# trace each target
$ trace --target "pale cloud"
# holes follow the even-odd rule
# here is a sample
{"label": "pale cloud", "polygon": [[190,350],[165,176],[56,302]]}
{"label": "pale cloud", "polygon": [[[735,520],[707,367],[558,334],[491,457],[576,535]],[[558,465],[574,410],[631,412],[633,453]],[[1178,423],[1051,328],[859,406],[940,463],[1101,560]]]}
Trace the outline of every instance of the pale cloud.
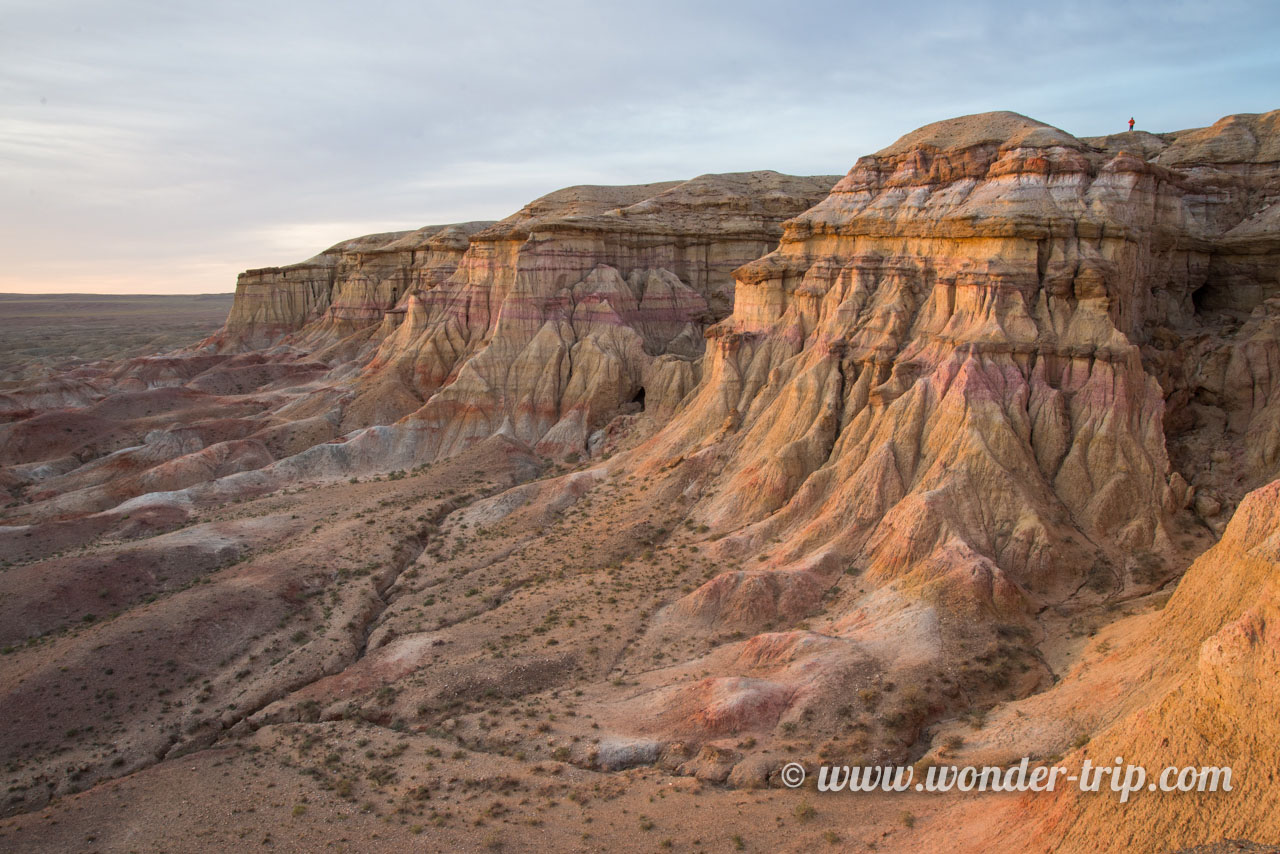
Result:
{"label": "pale cloud", "polygon": [[543,3],[315,2],[0,1],[0,290],[228,291],[239,269],[298,261],[345,237],[441,222],[502,218],[539,194],[570,184],[659,181],[710,172],[766,168],[807,174],[844,172],[857,159],[927,121],[990,109],[1014,109],[1082,135],[1116,131],[1132,113],[1145,128],[1168,130],[1208,123],[1227,113],[1273,109],[1280,86],[1280,8],[1271,2],[1081,2],[1051,7],[999,2],[961,4],[932,0],[906,4],[815,2],[794,9],[760,2]]}

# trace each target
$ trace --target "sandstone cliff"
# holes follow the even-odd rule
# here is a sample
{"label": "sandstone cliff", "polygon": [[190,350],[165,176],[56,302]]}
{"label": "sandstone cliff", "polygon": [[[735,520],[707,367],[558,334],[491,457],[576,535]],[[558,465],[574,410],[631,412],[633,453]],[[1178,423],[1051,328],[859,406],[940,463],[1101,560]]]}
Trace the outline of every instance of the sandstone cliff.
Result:
{"label": "sandstone cliff", "polygon": [[341,242],[306,261],[284,267],[255,268],[239,275],[235,301],[223,331],[212,340],[221,349],[263,348],[306,326],[311,327],[298,344],[313,349],[319,344],[337,341],[360,329],[374,325],[412,289],[429,290],[452,275],[468,245],[468,237],[492,223],[476,222],[452,225],[430,226],[413,231],[369,235]]}
{"label": "sandstone cliff", "polygon": [[[299,266],[244,274],[229,324],[203,350],[90,368],[9,395],[0,428],[7,506],[0,553],[16,565],[0,576],[10,657],[0,712],[23,723],[4,747],[15,812],[72,787],[44,771],[54,756],[90,781],[248,735],[358,719],[494,755],[608,771],[641,764],[732,786],[773,785],[784,761],[902,762],[956,755],[990,762],[1097,751],[1208,759],[1274,755],[1264,742],[1275,707],[1271,581],[1280,443],[1279,112],[1229,117],[1206,129],[1085,139],[1010,112],[931,124],[862,159],[841,180],[748,172],[636,187],[573,187],[536,200],[507,220],[351,240]],[[1101,801],[1020,800],[1007,815],[1048,849],[1095,850],[1098,826],[1122,828],[1115,846],[1194,843],[1268,824],[1273,799],[1258,775],[1237,815],[1209,802],[1156,800],[1123,816]],[[100,692],[122,763],[87,733],[100,711],[63,702],[71,677],[89,683],[110,667],[164,691],[123,702]],[[964,844],[977,851],[1001,839],[998,827],[973,819]],[[76,577],[91,578],[110,620],[93,618]],[[508,708],[555,710],[535,728]],[[977,801],[940,815],[979,818],[990,806]],[[174,666],[159,673],[151,659],[172,649]]]}
{"label": "sandstone cliff", "polygon": [[576,186],[541,197],[507,219],[479,230],[474,224],[352,240],[297,266],[243,274],[227,329],[212,343],[260,344],[281,339],[288,344],[342,366],[335,375],[348,377],[351,391],[341,416],[344,430],[387,423],[414,412],[401,432],[412,432],[413,462],[451,453],[500,430],[552,453],[586,452],[586,437],[631,405],[667,413],[696,382],[705,326],[727,314],[733,302],[733,270],[774,247],[783,223],[825,196],[835,177],[800,178],[769,172],[703,176],[690,181],[618,187]]}
{"label": "sandstone cliff", "polygon": [[[886,671],[942,686],[918,719],[981,697],[982,685],[1021,693],[1048,685],[1049,672],[1028,641],[1047,630],[1040,613],[1143,592],[1167,580],[1204,542],[1196,512],[1213,527],[1244,489],[1274,474],[1275,338],[1270,334],[1280,292],[1272,243],[1249,243],[1255,266],[1240,272],[1240,228],[1265,216],[1278,193],[1273,155],[1276,115],[1229,118],[1207,130],[1173,134],[1168,145],[1144,142],[1145,154],[1090,144],[1025,117],[1003,112],[929,125],[858,163],[823,202],[788,223],[778,250],[740,269],[733,315],[711,329],[701,384],[671,422],[627,462],[655,474],[677,463],[695,500],[691,517],[723,536],[713,548],[724,562],[759,557],[751,566],[717,576],[666,610],[651,633],[759,631],[808,617],[808,631],[793,632],[780,667],[769,672],[776,696],[792,698],[773,713],[778,720],[835,702],[850,667]],[[756,655],[748,668],[731,657],[716,664],[727,676],[715,704],[757,702],[762,672]],[[657,703],[658,721],[672,708],[688,716],[704,702],[681,693]],[[867,584],[854,592],[840,585],[846,571],[862,572]],[[1262,142],[1220,145],[1245,127]],[[1185,466],[1170,467],[1171,445]]]}
{"label": "sandstone cliff", "polygon": [[626,188],[569,188],[538,200],[476,236],[456,275],[436,291],[409,299],[404,318],[365,371],[356,405],[414,395],[425,404],[408,420],[419,460],[450,453],[500,430],[551,453],[586,452],[586,439],[630,403],[667,414],[697,380],[705,326],[728,313],[733,301],[733,270],[775,245],[782,221],[808,208],[827,193],[835,178],[803,178],[762,172],[703,176],[687,182]]}
{"label": "sandstone cliff", "polygon": [[1231,768],[1231,790],[1166,792],[1142,789],[1123,805],[1113,793],[1082,793],[1069,786],[1059,792],[984,805],[969,803],[953,808],[947,820],[977,827],[961,850],[981,850],[1013,845],[1028,851],[1111,851],[1164,852],[1224,838],[1272,840],[1280,837],[1274,776],[1278,760],[1275,726],[1280,707],[1277,691],[1276,585],[1280,572],[1280,480],[1251,492],[1240,505],[1220,541],[1196,560],[1162,609],[1121,619],[1099,635],[1054,690],[1002,709],[959,755],[945,761],[1014,762],[1023,754],[1043,759],[1066,753],[1063,763],[1077,773],[1084,757],[1103,765],[1117,757],[1144,768],[1153,784],[1165,767]]}
{"label": "sandstone cliff", "polygon": [[[287,462],[258,483],[279,483],[301,475],[335,476],[373,466],[388,469],[428,462],[500,432],[558,456],[587,453],[587,437],[617,417],[646,411],[661,420],[696,382],[705,326],[724,316],[732,306],[733,269],[774,247],[783,221],[822,199],[836,179],[753,172],[623,187],[574,186],[537,199],[500,223],[467,223],[349,239],[300,264],[242,273],[227,325],[194,353],[138,360],[8,394],[0,406],[35,418],[5,427],[15,486],[33,500],[16,513],[18,519],[101,511],[139,493],[198,485],[219,474],[261,469],[276,459]],[[231,435],[220,426],[161,441],[151,434],[175,426],[159,419],[87,424],[103,397],[126,395],[165,401],[156,411],[172,411],[176,393],[197,407],[200,422],[252,413]],[[56,400],[80,404],[85,427],[48,442],[48,405]],[[162,480],[148,472],[161,463],[167,468]],[[86,471],[80,465],[120,452]],[[351,433],[346,444],[325,444]]]}
{"label": "sandstone cliff", "polygon": [[[1187,498],[1180,483],[1171,495],[1164,420],[1166,407],[1213,406],[1226,416],[1226,431],[1213,438],[1250,446],[1245,479],[1265,480],[1277,451],[1262,414],[1274,398],[1274,314],[1280,292],[1273,246],[1262,238],[1249,245],[1260,271],[1239,288],[1233,278],[1241,233],[1269,212],[1280,188],[1273,152],[1277,115],[1228,119],[1210,129],[1213,141],[1243,124],[1256,127],[1265,144],[1220,150],[1204,140],[1207,131],[1183,132],[1151,162],[1133,154],[1099,150],[1062,132],[1010,113],[932,124],[858,164],[824,202],[789,222],[779,250],[740,269],[734,315],[709,331],[708,382],[659,441],[693,450],[709,444],[701,424],[727,424],[728,463],[718,476],[722,497],[705,505],[708,520],[835,516],[825,530],[849,536],[854,494],[863,516],[876,517],[905,500],[923,510],[972,506],[962,493],[974,483],[996,486],[1007,509],[983,501],[982,552],[1007,557],[1024,585],[1044,576],[1044,533],[1068,523],[1093,540],[1138,549],[1168,544],[1163,520]],[[1199,336],[1227,346],[1210,355]],[[803,550],[811,552],[825,541],[812,537]],[[883,495],[881,506],[868,507],[866,497]],[[967,524],[952,516],[943,529]]]}

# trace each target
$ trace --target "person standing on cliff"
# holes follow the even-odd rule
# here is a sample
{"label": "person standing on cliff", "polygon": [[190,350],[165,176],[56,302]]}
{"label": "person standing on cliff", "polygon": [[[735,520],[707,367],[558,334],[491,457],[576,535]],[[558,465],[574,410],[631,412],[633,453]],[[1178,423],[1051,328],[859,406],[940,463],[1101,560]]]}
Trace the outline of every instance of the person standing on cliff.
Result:
{"label": "person standing on cliff", "polygon": [[1134,128],[1135,122],[1134,118],[1132,117],[1128,120],[1129,130],[1131,133]]}

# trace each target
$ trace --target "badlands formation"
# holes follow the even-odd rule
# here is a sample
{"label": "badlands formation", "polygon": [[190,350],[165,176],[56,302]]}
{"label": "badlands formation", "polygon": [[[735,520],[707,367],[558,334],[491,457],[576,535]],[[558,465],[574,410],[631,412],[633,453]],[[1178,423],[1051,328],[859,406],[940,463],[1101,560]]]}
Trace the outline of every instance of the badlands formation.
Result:
{"label": "badlands formation", "polygon": [[[9,495],[0,520],[0,706],[5,794],[0,846],[9,850],[417,850],[603,850],[1172,851],[1229,840],[1280,843],[1280,726],[1280,112],[1230,116],[1205,129],[1081,138],[1012,112],[970,116],[931,124],[858,161],[845,177],[739,173],[631,187],[573,187],[539,198],[505,219],[349,239],[303,263],[242,273],[227,324],[198,348],[88,365],[0,390],[0,482]],[[1139,793],[1126,805],[1106,791],[1009,794],[823,793],[782,787],[782,766],[976,764],[1111,762],[1116,755],[1139,765],[1230,765],[1233,792]]]}

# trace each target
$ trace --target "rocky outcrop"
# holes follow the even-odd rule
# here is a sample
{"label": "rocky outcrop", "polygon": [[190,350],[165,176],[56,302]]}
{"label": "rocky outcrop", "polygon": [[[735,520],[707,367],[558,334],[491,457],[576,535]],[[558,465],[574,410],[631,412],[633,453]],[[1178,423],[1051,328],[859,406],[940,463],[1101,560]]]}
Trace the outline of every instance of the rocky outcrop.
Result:
{"label": "rocky outcrop", "polygon": [[[686,596],[666,618],[683,631],[757,630],[815,612],[847,566],[864,571],[872,591],[841,602],[823,633],[858,643],[812,645],[803,678],[784,677],[791,690],[821,694],[814,674],[863,657],[887,624],[936,639],[935,661],[946,662],[983,634],[999,647],[998,627],[1030,627],[1043,609],[1098,594],[1131,595],[1165,579],[1195,542],[1175,535],[1196,524],[1183,508],[1213,516],[1273,466],[1274,342],[1269,321],[1280,290],[1264,275],[1224,306],[1202,294],[1237,291],[1222,258],[1235,257],[1237,228],[1260,217],[1275,198],[1271,153],[1276,114],[1225,120],[1212,129],[1171,135],[1172,141],[1141,139],[1138,154],[1113,140],[1097,146],[1015,113],[960,118],[922,128],[858,163],[823,202],[788,223],[778,250],[739,269],[733,315],[709,330],[702,384],[680,412],[631,462],[655,473],[677,461],[695,482],[695,519],[726,536],[715,547],[725,561],[759,556],[752,573],[730,572]],[[1182,460],[1210,443],[1231,477],[1170,465],[1170,444]],[[1227,146],[1242,126],[1256,129],[1262,142]],[[892,669],[902,654],[889,647],[881,665]]]}
{"label": "rocky outcrop", "polygon": [[[1223,797],[1198,793],[1157,793],[1125,807],[1100,798],[1079,805],[1085,816],[1074,825],[1112,826],[1117,844],[1129,840],[1128,850],[1151,850],[1225,836],[1271,840],[1280,838],[1277,795],[1272,775],[1280,759],[1275,722],[1280,719],[1280,688],[1276,681],[1280,657],[1280,481],[1250,493],[1240,505],[1222,539],[1190,568],[1155,625],[1134,637],[1129,650],[1159,667],[1176,671],[1174,686],[1137,712],[1122,719],[1098,735],[1087,752],[1098,756],[1121,755],[1148,768],[1217,766],[1232,768],[1233,786],[1229,809],[1222,809]],[[1067,837],[1077,850],[1087,850],[1078,828]]]}
{"label": "rocky outcrop", "polygon": [[[1221,176],[1173,144],[1150,162],[1128,152],[1102,152],[1054,128],[1011,114],[993,114],[934,124],[859,162],[824,202],[789,223],[779,250],[741,269],[734,315],[711,330],[706,381],[688,412],[668,429],[669,442],[693,449],[708,444],[700,425],[728,423],[731,458],[705,516],[716,523],[767,516],[833,518],[825,530],[848,537],[850,521],[878,518],[904,501],[919,508],[968,506],[986,490],[981,523],[967,538],[1017,567],[1019,583],[1034,586],[1054,575],[1044,550],[1049,540],[1063,540],[1063,522],[1096,542],[1114,542],[1130,549],[1164,546],[1164,519],[1177,503],[1169,494],[1163,418],[1166,398],[1187,389],[1161,385],[1142,349],[1178,330],[1183,338],[1209,326],[1197,295],[1209,289],[1237,290],[1215,273],[1241,222],[1253,221],[1273,199],[1268,190],[1240,181],[1235,198],[1208,212],[1204,201]],[[1280,284],[1259,277],[1235,305],[1256,312],[1220,367],[1189,361],[1232,402],[1236,429],[1243,436],[1271,395],[1270,317]],[[1195,166],[1176,175],[1160,161]],[[952,515],[942,530],[968,524]],[[1275,113],[1253,121],[1271,128]],[[1264,145],[1241,155],[1266,157]]]}
{"label": "rocky outcrop", "polygon": [[[690,181],[616,187],[577,186],[543,196],[500,223],[430,228],[408,234],[378,235],[346,242],[301,265],[244,273],[226,329],[210,343],[218,346],[258,346],[278,340],[335,364],[335,377],[352,389],[341,418],[346,430],[408,418],[390,439],[416,462],[452,453],[499,430],[551,454],[586,453],[588,437],[619,414],[644,410],[666,416],[696,382],[706,326],[728,314],[734,299],[734,269],[772,249],[781,233],[781,223],[824,198],[836,177],[803,178],[768,172],[702,176]],[[387,434],[378,431],[362,441],[387,442]]]}
{"label": "rocky outcrop", "polygon": [[628,406],[668,414],[696,380],[705,326],[727,313],[733,302],[733,269],[771,249],[781,232],[781,223],[823,197],[835,179],[794,177],[764,172],[703,176],[687,182],[618,188],[578,187],[553,193],[477,235],[454,277],[436,290],[408,299],[404,321],[387,338],[362,379],[355,409],[415,398],[423,403],[404,424],[413,431],[420,460],[451,453],[499,430],[550,453],[586,452],[587,437]]}
{"label": "rocky outcrop", "polygon": [[307,334],[296,342],[310,350],[342,339],[360,329],[375,325],[412,289],[428,290],[451,276],[468,245],[468,237],[492,223],[474,222],[451,225],[429,226],[413,231],[375,234],[344,241],[306,261],[291,265],[248,270],[238,277],[235,301],[224,329],[209,342],[219,349],[249,349],[269,346],[287,335],[307,327]]}
{"label": "rocky outcrop", "polygon": [[[1098,827],[1117,828],[1115,850],[1274,831],[1268,773],[1274,698],[1275,479],[1280,461],[1280,286],[1274,208],[1280,194],[1277,113],[1230,117],[1207,129],[1083,139],[1015,113],[992,113],[931,124],[858,161],[842,180],[745,173],[634,187],[573,187],[538,199],[505,221],[354,240],[297,267],[247,274],[228,327],[201,352],[91,370],[7,397],[2,485],[13,499],[0,532],[15,625],[10,673],[40,676],[1,702],[29,723],[16,744],[64,731],[91,780],[117,773],[82,735],[83,708],[50,725],[56,686],[103,671],[114,644],[149,635],[166,651],[191,637],[190,673],[151,674],[156,648],[120,659],[184,698],[121,714],[138,765],[258,726],[359,717],[402,732],[445,732],[467,749],[610,769],[648,762],[713,783],[768,785],[786,758],[896,764],[966,753],[980,763],[1069,754],[1091,736],[1099,753],[1224,763],[1250,755],[1246,808],[1152,799],[1150,809],[1068,799],[1014,802],[1008,823],[1050,850],[1094,850]],[[163,574],[167,543],[191,544],[202,567],[220,567],[226,540],[245,565],[163,600],[185,574]],[[43,586],[86,570],[120,614],[106,620]],[[12,766],[28,808],[54,791],[40,771]],[[958,822],[978,850],[1000,835],[990,824]],[[517,698],[548,713],[545,728],[508,713]],[[195,638],[215,619],[248,629]],[[117,586],[93,555],[119,556]],[[260,532],[241,527],[255,513],[277,520]],[[191,540],[152,535],[191,522]]]}
{"label": "rocky outcrop", "polygon": [[[805,178],[757,172],[703,176],[690,181],[615,187],[571,187],[535,200],[502,222],[439,226],[347,240],[300,264],[243,273],[226,326],[193,354],[132,360],[99,376],[54,381],[0,399],[21,415],[35,402],[67,400],[70,387],[89,402],[112,395],[179,386],[197,414],[256,395],[257,425],[234,437],[255,442],[233,453],[240,471],[301,454],[259,479],[262,483],[416,465],[452,454],[498,433],[554,457],[586,454],[592,433],[599,448],[613,419],[645,412],[660,423],[696,383],[706,327],[731,310],[734,269],[774,247],[782,222],[823,198],[836,177]],[[87,444],[77,431],[56,438],[60,449],[91,459],[107,451],[128,450],[110,462],[116,474],[109,484],[74,472],[70,463],[17,475],[35,501],[20,516],[101,510],[160,482],[138,474],[162,461],[142,439],[161,424],[103,425],[112,445]],[[210,469],[204,446],[185,457],[164,460],[170,489],[196,485]],[[49,438],[39,418],[10,428],[38,446]],[[34,447],[20,461],[32,464],[52,460]],[[45,414],[60,425],[69,416]]]}
{"label": "rocky outcrop", "polygon": [[[1279,480],[1248,494],[1220,540],[1191,565],[1164,610],[1115,623],[1090,649],[1088,667],[1083,660],[1047,695],[1014,705],[988,727],[1006,737],[1006,756],[988,756],[981,761],[1016,761],[1015,755],[1045,755],[1032,734],[1058,731],[1076,735],[1076,742],[1062,763],[1077,773],[1085,757],[1100,765],[1121,756],[1126,763],[1142,767],[1153,785],[1164,768],[1230,768],[1230,790],[1154,791],[1144,785],[1126,804],[1113,797],[1083,794],[1074,788],[1000,804],[996,815],[987,817],[991,834],[974,851],[1015,844],[1026,851],[1116,851],[1163,852],[1222,838],[1276,839],[1278,833],[1274,771],[1277,761],[1275,722],[1280,711],[1275,675],[1280,664],[1277,588],[1280,552],[1280,484]],[[1017,843],[1003,830],[1018,825]],[[1099,827],[1107,828],[1105,841],[1098,838]],[[1081,720],[1093,725],[1080,731]]]}

